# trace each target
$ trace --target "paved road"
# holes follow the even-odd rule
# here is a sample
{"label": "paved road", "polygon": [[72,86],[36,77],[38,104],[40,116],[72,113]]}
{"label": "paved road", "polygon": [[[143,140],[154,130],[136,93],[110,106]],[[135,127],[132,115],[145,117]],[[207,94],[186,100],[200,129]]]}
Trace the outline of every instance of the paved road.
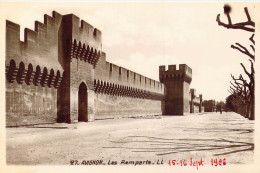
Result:
{"label": "paved road", "polygon": [[226,159],[227,164],[233,164],[252,163],[254,154],[254,121],[250,121],[235,113],[222,113],[224,114],[214,113],[197,114],[184,116],[169,116],[138,118],[129,118],[102,120],[87,123],[43,125],[36,127],[7,128],[7,164],[46,165],[69,165],[72,160],[76,160],[80,163],[85,160],[103,160],[103,164],[114,163],[120,164],[122,160],[129,161],[150,161],[156,165],[158,160],[166,165],[169,160],[178,160],[176,161],[185,160],[189,163],[191,156],[193,160],[203,159],[205,165],[211,165],[211,158]]}

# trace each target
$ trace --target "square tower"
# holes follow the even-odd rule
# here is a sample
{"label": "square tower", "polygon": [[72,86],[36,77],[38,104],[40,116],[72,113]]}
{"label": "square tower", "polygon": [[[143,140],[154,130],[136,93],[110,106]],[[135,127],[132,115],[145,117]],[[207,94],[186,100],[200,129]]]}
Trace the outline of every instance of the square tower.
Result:
{"label": "square tower", "polygon": [[165,87],[164,94],[165,98],[162,102],[162,113],[165,115],[183,115],[190,112],[189,99],[190,101],[189,94],[189,87],[192,80],[192,69],[185,64],[180,64],[179,66],[179,70],[176,70],[176,65],[170,65],[168,66],[168,70],[166,72],[165,66],[160,66],[159,68],[159,72],[160,82],[164,83]]}
{"label": "square tower", "polygon": [[102,52],[101,46],[102,44],[102,33],[96,28],[86,22],[78,17],[72,14],[62,16],[62,22],[61,26],[59,30],[59,45],[60,61],[64,63],[64,78],[58,93],[58,115],[58,122],[63,122],[74,123],[80,121],[94,121],[94,71]]}

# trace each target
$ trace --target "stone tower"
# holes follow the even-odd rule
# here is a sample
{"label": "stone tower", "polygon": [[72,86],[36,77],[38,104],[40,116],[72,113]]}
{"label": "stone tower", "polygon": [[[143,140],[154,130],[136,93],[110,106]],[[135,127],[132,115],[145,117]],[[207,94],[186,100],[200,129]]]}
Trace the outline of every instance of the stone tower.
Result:
{"label": "stone tower", "polygon": [[59,35],[59,61],[63,62],[64,70],[64,75],[63,80],[60,87],[58,91],[58,98],[57,102],[58,108],[58,122],[65,122],[72,123],[80,121],[94,121],[94,71],[99,59],[101,53],[102,35],[100,31],[89,24],[83,20],[81,20],[76,16],[72,14],[62,15],[62,22],[58,31]]}
{"label": "stone tower", "polygon": [[192,69],[185,64],[180,64],[179,66],[179,70],[176,70],[176,65],[170,65],[168,66],[168,70],[166,72],[165,66],[160,66],[159,69],[159,74],[160,82],[164,83],[165,88],[164,93],[165,98],[162,102],[162,111],[163,115],[183,115],[190,112],[189,97],[189,90],[190,92],[189,86],[191,82],[192,78]]}
{"label": "stone tower", "polygon": [[203,104],[202,106],[203,101],[202,94],[199,95],[200,101],[199,112],[202,112],[202,108]]}
{"label": "stone tower", "polygon": [[194,100],[196,97],[196,90],[194,89],[190,89],[190,113],[194,113]]}

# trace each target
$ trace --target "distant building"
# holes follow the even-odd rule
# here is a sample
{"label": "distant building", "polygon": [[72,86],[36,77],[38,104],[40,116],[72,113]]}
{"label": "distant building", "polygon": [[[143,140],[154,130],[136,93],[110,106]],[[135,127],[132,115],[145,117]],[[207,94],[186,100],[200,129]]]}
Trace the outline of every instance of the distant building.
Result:
{"label": "distant building", "polygon": [[216,111],[216,109],[215,100],[204,100],[203,104],[204,106],[204,111],[207,112],[212,112]]}

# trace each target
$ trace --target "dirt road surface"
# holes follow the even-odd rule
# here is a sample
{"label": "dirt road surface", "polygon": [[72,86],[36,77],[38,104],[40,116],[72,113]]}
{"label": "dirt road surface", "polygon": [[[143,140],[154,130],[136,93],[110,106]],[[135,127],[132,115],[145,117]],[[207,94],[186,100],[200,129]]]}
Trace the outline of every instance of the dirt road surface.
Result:
{"label": "dirt road surface", "polygon": [[[7,155],[6,159],[8,165],[55,165],[86,164],[115,164],[120,165],[123,160],[128,161],[140,161],[152,164],[168,164],[169,160],[176,160],[176,163],[181,164],[180,161],[183,160],[189,165],[191,158],[198,161],[202,159],[204,164],[211,165],[211,159],[225,159],[227,164],[245,164],[252,163],[254,158],[254,121],[251,121],[235,113],[227,113],[223,112],[223,114],[213,113],[196,114],[184,116],[160,116],[135,118],[110,119],[84,123],[70,124],[53,124],[14,128],[7,128],[6,133],[7,138],[6,149]],[[101,160],[101,162],[89,162],[92,160]]]}

